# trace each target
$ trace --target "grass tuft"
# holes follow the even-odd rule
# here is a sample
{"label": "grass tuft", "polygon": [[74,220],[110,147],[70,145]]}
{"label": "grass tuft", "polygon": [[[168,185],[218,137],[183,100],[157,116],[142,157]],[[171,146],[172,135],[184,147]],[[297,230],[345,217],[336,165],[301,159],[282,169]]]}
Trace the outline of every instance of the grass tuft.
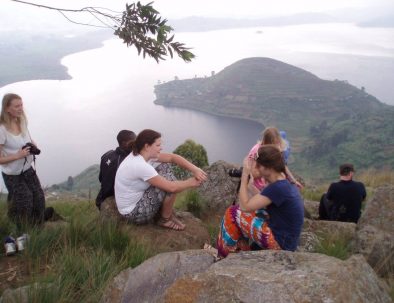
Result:
{"label": "grass tuft", "polygon": [[351,255],[350,239],[342,234],[336,233],[330,233],[318,235],[319,243],[317,247],[315,252],[319,253],[338,258],[338,259],[345,260]]}

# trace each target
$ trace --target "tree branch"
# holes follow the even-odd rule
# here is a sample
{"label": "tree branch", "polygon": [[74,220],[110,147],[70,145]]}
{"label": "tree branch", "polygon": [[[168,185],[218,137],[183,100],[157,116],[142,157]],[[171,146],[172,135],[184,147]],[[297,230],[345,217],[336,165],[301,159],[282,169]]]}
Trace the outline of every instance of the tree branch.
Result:
{"label": "tree branch", "polygon": [[[160,17],[159,12],[154,9],[151,4],[143,5],[139,2],[130,4],[126,4],[126,10],[121,13],[113,11],[109,9],[100,7],[85,7],[81,9],[70,9],[58,8],[26,1],[18,0],[9,0],[11,1],[23,4],[57,11],[70,22],[81,25],[114,29],[114,34],[121,38],[126,45],[136,47],[138,54],[142,54],[144,58],[147,55],[153,58],[158,62],[161,60],[165,60],[164,56],[168,56],[173,57],[174,52],[186,62],[190,62],[195,56],[183,43],[177,42],[173,42],[174,37],[171,33],[174,29],[167,25],[167,20]],[[75,21],[66,15],[66,13],[87,13],[93,16],[101,25],[88,24]]]}

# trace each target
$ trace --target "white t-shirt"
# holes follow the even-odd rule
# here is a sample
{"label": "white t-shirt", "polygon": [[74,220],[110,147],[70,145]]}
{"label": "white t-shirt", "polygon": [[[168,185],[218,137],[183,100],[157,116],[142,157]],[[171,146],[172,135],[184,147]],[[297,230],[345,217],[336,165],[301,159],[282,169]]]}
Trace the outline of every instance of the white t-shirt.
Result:
{"label": "white t-shirt", "polygon": [[[25,134],[14,135],[7,130],[4,125],[0,125],[0,145],[2,145],[2,156],[6,156],[17,153],[27,142],[31,142],[29,135]],[[26,157],[26,164],[25,161],[25,157],[2,165],[2,170],[5,174],[10,175],[19,175],[22,171],[25,171],[31,167],[31,162],[33,161],[33,157],[34,156],[30,155]]]}
{"label": "white t-shirt", "polygon": [[154,168],[151,163],[146,162],[144,158],[140,155],[134,156],[131,152],[120,165],[117,171],[115,179],[115,198],[118,210],[120,214],[125,215],[131,213],[135,207],[137,203],[142,197],[145,191],[150,185],[150,183],[146,181],[158,175],[157,171]]}

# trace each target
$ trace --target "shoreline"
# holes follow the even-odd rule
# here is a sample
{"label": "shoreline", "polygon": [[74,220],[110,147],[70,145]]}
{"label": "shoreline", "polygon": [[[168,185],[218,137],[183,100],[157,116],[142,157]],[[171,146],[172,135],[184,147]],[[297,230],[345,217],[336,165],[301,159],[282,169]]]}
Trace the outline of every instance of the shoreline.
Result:
{"label": "shoreline", "polygon": [[61,63],[64,57],[77,53],[98,48],[103,47],[105,41],[111,38],[108,31],[97,31],[93,32],[87,32],[68,38],[64,36],[58,37],[54,37],[50,35],[38,34],[35,38],[34,43],[31,39],[33,35],[25,32],[14,38],[14,32],[10,32],[0,33],[0,38],[8,43],[0,47],[0,53],[6,54],[13,49],[18,49],[11,54],[0,58],[0,66],[2,66],[2,72],[0,75],[0,88],[18,82],[40,80],[69,80],[73,78],[68,74],[68,68]]}

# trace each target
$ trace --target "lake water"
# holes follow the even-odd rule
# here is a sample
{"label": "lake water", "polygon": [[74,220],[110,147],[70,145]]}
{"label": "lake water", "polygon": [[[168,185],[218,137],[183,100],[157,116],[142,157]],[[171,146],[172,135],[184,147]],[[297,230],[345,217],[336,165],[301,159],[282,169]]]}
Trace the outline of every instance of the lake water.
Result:
{"label": "lake water", "polygon": [[195,33],[178,33],[175,38],[192,47],[197,57],[192,63],[185,64],[181,59],[168,60],[157,64],[154,60],[138,57],[135,50],[127,48],[117,39],[106,41],[104,47],[67,56],[62,61],[74,79],[65,81],[47,80],[18,82],[0,88],[0,94],[15,92],[23,97],[32,136],[43,152],[37,159],[37,170],[44,186],[65,180],[69,175],[74,176],[90,165],[99,162],[100,155],[117,145],[115,137],[120,129],[130,129],[137,132],[145,128],[152,128],[163,133],[164,151],[170,152],[189,138],[206,147],[210,163],[220,159],[235,163],[241,163],[243,156],[259,137],[262,128],[261,124],[242,120],[219,117],[187,110],[167,108],[153,104],[154,99],[153,86],[159,81],[170,81],[176,76],[180,79],[207,76],[213,71],[217,72],[238,60],[248,57],[270,57],[305,69],[324,79],[335,79],[346,80],[358,87],[364,86],[366,90],[384,102],[394,104],[394,30],[358,28],[350,24],[321,24],[317,25],[254,28]]}

